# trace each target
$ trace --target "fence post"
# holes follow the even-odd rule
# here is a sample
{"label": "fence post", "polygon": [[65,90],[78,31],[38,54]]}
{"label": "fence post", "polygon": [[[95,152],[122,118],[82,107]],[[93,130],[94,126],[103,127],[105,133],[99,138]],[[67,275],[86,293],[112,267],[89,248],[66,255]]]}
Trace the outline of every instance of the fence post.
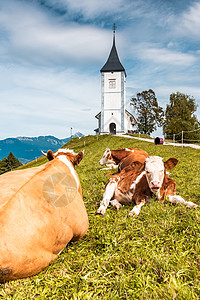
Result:
{"label": "fence post", "polygon": [[182,132],[182,148],[183,146],[183,130]]}
{"label": "fence post", "polygon": [[173,134],[173,143],[175,143],[175,134]]}

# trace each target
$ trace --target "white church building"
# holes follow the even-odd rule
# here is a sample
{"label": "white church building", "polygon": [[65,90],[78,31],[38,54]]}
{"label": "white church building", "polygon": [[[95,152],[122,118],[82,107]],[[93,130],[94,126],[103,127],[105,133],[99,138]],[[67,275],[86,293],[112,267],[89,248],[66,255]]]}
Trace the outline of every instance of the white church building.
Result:
{"label": "white church building", "polygon": [[113,37],[113,44],[108,58],[106,62],[100,71],[101,73],[101,111],[95,116],[98,120],[98,128],[95,130],[97,134],[108,134],[125,133],[132,132],[136,123],[134,116],[126,110],[126,72],[124,68],[119,59],[115,43],[115,26],[114,24]]}

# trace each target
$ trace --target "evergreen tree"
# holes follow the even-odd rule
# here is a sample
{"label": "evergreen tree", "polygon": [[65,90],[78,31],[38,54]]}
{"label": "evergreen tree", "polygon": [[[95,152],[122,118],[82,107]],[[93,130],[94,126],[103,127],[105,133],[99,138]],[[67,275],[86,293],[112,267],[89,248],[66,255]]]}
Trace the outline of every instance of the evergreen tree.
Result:
{"label": "evergreen tree", "polygon": [[140,93],[137,94],[136,98],[132,98],[130,101],[130,105],[132,105],[136,111],[137,115],[136,117],[137,127],[139,131],[139,132],[147,134],[153,133],[152,132],[157,129],[157,126],[162,126],[163,124],[164,116],[164,112],[162,108],[158,104],[157,99],[153,90],[149,89],[148,91],[144,91]]}
{"label": "evergreen tree", "polygon": [[22,163],[16,158],[12,152],[10,152],[7,157],[8,158],[3,158],[0,162],[0,174],[10,171],[22,165]]}
{"label": "evergreen tree", "polygon": [[197,109],[197,105],[195,103],[195,99],[183,93],[178,92],[170,94],[170,103],[166,106],[165,117],[165,122],[163,127],[166,138],[173,139],[173,134],[177,134],[176,139],[181,140],[181,131],[185,131],[184,135],[184,139],[191,140],[200,139],[200,129],[198,132],[199,124],[197,118],[194,114]]}

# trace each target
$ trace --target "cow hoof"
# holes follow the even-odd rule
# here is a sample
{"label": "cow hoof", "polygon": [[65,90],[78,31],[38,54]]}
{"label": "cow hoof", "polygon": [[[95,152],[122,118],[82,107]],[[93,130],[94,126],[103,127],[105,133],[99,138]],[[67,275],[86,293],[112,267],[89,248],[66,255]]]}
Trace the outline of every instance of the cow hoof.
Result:
{"label": "cow hoof", "polygon": [[130,217],[137,217],[137,215],[134,211],[130,211],[129,214]]}
{"label": "cow hoof", "polygon": [[117,204],[114,206],[117,211],[123,206],[119,203],[120,204]]}
{"label": "cow hoof", "polygon": [[188,202],[188,205],[186,205],[190,208],[197,208],[198,206],[198,205],[192,202]]}
{"label": "cow hoof", "polygon": [[104,215],[106,210],[107,209],[103,206],[100,206],[96,213],[99,214]]}

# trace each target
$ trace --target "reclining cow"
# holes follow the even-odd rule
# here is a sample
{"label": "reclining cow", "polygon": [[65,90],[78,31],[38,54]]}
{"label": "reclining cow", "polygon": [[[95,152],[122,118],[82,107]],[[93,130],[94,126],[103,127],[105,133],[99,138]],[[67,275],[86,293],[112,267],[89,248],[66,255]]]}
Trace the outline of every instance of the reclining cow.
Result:
{"label": "reclining cow", "polygon": [[151,156],[145,159],[145,163],[135,161],[132,165],[124,168],[119,175],[116,175],[109,180],[106,187],[99,209],[97,211],[98,214],[104,214],[109,204],[113,205],[117,209],[121,208],[121,204],[129,204],[134,203],[135,205],[128,215],[132,216],[139,215],[142,206],[151,200],[154,194],[160,202],[166,198],[173,203],[181,203],[191,208],[195,208],[198,206],[194,203],[189,201],[185,201],[182,197],[175,194],[176,189],[176,185],[175,181],[166,174],[166,170],[169,170],[175,167],[178,162],[178,160],[174,158],[170,158],[164,163],[162,158],[157,156]]}
{"label": "reclining cow", "polygon": [[54,155],[52,151],[47,151],[47,156],[50,161],[41,166],[24,170],[18,170],[4,174],[0,176],[0,282],[15,279],[28,277],[38,273],[50,264],[54,260],[70,241],[76,241],[84,236],[88,228],[88,218],[82,198],[82,192],[79,179],[73,165],[77,165],[83,157],[83,151],[76,154],[69,150],[60,150]]}
{"label": "reclining cow", "polygon": [[99,162],[100,165],[105,165],[108,167],[101,170],[106,170],[114,168],[117,168],[119,163],[126,157],[133,154],[136,155],[138,154],[143,155],[146,157],[148,157],[148,155],[144,150],[140,149],[131,148],[127,148],[115,150],[111,150],[108,148],[107,148],[104,153],[102,157]]}
{"label": "reclining cow", "polygon": [[114,176],[112,175],[118,174],[125,168],[129,166],[130,167],[134,166],[134,165],[136,161],[141,163],[144,164],[147,157],[149,157],[149,155],[147,153],[143,155],[141,154],[133,154],[129,155],[121,160],[118,165],[118,170],[115,172],[111,173],[107,173],[105,176]]}

